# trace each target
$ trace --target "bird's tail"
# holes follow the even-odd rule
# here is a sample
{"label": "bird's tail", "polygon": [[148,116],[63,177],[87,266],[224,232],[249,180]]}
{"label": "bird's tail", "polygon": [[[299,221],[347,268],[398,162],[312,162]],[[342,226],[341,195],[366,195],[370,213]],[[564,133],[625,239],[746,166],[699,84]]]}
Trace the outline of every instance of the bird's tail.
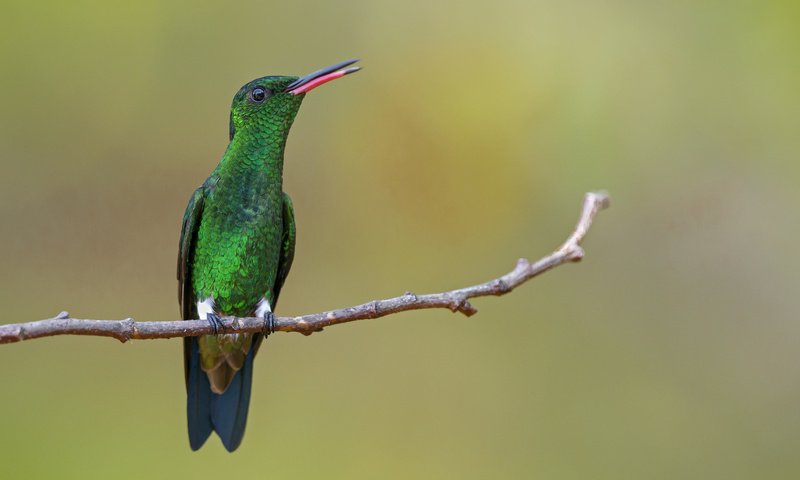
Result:
{"label": "bird's tail", "polygon": [[212,431],[216,431],[226,449],[230,452],[234,451],[242,441],[246,424],[251,391],[253,361],[257,348],[250,348],[243,366],[236,374],[224,393],[216,394],[212,392],[206,372],[201,369],[199,348],[197,337],[187,337],[184,341],[186,364],[187,412],[190,445],[193,451],[199,449],[205,442]]}

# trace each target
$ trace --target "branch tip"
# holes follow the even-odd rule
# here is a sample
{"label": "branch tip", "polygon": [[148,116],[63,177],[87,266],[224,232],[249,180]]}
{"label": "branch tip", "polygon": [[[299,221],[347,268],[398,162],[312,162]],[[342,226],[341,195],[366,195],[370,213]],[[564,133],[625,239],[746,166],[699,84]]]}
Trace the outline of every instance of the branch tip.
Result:
{"label": "branch tip", "polygon": [[599,206],[600,209],[608,209],[611,205],[611,199],[609,194],[605,191],[599,191],[597,192],[591,192]]}

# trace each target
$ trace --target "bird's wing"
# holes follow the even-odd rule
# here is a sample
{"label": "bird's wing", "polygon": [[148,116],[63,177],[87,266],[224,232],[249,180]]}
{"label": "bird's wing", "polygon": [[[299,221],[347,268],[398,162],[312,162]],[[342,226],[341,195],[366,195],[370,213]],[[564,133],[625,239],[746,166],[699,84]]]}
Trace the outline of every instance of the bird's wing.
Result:
{"label": "bird's wing", "polygon": [[[178,297],[182,318],[184,320],[197,318],[196,307],[196,300],[191,281],[191,260],[195,243],[195,239],[199,225],[204,205],[205,190],[202,185],[193,194],[189,201],[184,215],[179,245],[179,252],[177,265]],[[184,361],[186,379],[188,387],[192,347],[191,347],[192,337],[184,337]]]}
{"label": "bird's wing", "polygon": [[283,193],[283,208],[282,212],[283,218],[283,231],[281,253],[273,294],[272,308],[274,310],[282,287],[288,275],[294,259],[296,236],[296,229],[295,225],[293,204],[291,198],[285,193]]}
{"label": "bird's wing", "polygon": [[195,242],[195,238],[203,209],[205,196],[204,187],[200,186],[193,194],[188,203],[183,219],[179,245],[179,252],[177,266],[178,292],[178,299],[183,320],[196,318],[194,311],[196,301],[191,284],[190,271],[190,263]]}

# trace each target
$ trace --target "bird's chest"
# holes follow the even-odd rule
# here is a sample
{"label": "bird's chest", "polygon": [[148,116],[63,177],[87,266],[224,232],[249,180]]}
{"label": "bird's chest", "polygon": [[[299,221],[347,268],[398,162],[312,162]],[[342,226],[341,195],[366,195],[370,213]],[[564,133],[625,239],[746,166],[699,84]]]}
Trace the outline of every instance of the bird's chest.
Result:
{"label": "bird's chest", "polygon": [[278,267],[283,227],[282,222],[282,200],[280,189],[258,188],[226,190],[218,188],[209,199],[203,212],[197,237],[192,265],[192,284],[199,299],[213,297],[219,311],[229,314],[247,315],[256,304],[274,285]]}

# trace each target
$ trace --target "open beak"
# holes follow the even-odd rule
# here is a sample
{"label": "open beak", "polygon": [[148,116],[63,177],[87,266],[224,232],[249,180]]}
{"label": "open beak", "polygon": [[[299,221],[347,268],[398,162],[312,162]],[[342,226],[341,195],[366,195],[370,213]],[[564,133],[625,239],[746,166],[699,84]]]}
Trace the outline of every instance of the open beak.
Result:
{"label": "open beak", "polygon": [[357,71],[360,70],[360,67],[349,67],[359,59],[351,59],[322,69],[301,77],[287,86],[284,91],[293,95],[305,93],[323,84]]}

